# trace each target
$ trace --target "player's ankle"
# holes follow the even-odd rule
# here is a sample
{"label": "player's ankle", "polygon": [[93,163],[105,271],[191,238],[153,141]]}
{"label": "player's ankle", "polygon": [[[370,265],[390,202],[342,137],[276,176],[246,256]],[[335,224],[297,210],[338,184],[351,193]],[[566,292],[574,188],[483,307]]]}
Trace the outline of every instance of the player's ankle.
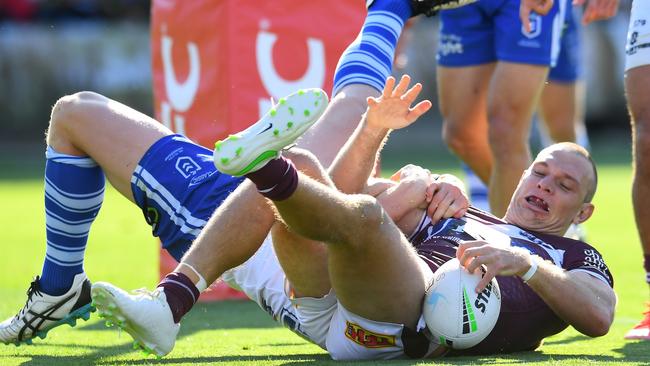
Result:
{"label": "player's ankle", "polygon": [[268,198],[275,201],[281,201],[290,197],[296,190],[298,182],[298,171],[290,160],[281,156],[269,161],[264,167],[254,172],[247,174],[246,177],[252,181],[256,186],[259,193]]}
{"label": "player's ankle", "polygon": [[175,323],[179,323],[181,319],[186,313],[190,311],[199,298],[200,292],[189,277],[182,273],[176,272],[172,272],[164,277],[158,285],[157,288],[163,289]]}

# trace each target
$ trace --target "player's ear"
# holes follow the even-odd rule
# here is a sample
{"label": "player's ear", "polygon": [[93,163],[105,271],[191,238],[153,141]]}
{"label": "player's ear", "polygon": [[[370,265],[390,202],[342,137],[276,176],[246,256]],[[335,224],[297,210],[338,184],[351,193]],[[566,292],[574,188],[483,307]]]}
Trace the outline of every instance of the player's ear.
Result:
{"label": "player's ear", "polygon": [[590,218],[593,213],[595,206],[591,203],[583,203],[581,208],[577,215],[574,218],[572,222],[575,224],[579,224],[585,221]]}

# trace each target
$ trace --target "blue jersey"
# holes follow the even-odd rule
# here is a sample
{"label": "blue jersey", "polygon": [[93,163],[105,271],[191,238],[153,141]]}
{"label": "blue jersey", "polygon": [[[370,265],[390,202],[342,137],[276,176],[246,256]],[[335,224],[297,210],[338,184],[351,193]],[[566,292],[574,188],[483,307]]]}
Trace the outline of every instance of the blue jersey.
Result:
{"label": "blue jersey", "polygon": [[242,182],[244,178],[237,178],[220,173],[213,164],[212,151],[194,143],[181,135],[170,135],[159,140],[147,151],[135,169],[131,181],[131,188],[137,205],[141,208],[146,220],[152,227],[153,235],[159,237],[163,246],[176,260],[180,260],[215,210],[236,187]]}
{"label": "blue jersey", "polygon": [[548,66],[554,65],[559,53],[561,35],[567,8],[569,4],[567,0],[555,1],[552,10],[546,15],[542,16],[534,13],[530,15],[531,27],[530,33],[525,31],[519,18],[520,0],[481,0],[477,2],[454,9],[440,11],[440,27],[437,57],[439,65],[449,67],[460,67],[477,65],[499,61]]}

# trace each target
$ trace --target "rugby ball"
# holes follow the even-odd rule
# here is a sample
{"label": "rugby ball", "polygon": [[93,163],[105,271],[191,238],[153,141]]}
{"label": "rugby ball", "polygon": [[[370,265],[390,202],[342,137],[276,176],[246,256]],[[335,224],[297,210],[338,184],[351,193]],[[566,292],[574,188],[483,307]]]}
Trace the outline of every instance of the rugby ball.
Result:
{"label": "rugby ball", "polygon": [[493,329],[498,319],[501,306],[501,296],[497,280],[493,279],[480,294],[476,294],[475,289],[482,277],[482,273],[470,273],[460,265],[458,260],[454,258],[443,265],[434,273],[433,280],[427,289],[423,306],[423,314],[427,327],[435,339],[441,344],[454,349],[466,349],[476,345],[484,339]]}

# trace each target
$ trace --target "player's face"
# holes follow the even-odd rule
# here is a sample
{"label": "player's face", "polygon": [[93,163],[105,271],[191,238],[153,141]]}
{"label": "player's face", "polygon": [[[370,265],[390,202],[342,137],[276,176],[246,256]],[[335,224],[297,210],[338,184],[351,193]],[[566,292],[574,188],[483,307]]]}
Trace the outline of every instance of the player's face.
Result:
{"label": "player's face", "polygon": [[583,202],[589,188],[593,172],[588,160],[574,152],[559,148],[544,150],[524,173],[514,194],[504,218],[509,222],[531,230],[558,235],[563,235],[572,222],[578,223],[588,219],[593,209],[593,205]]}

